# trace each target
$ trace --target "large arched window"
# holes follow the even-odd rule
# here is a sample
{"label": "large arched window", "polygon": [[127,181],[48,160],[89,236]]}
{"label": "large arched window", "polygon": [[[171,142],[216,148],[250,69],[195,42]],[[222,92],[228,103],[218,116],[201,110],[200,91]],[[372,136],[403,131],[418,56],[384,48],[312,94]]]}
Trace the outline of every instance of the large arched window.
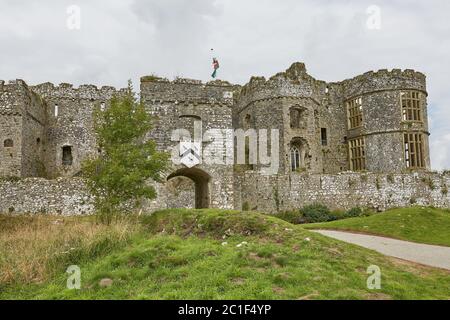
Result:
{"label": "large arched window", "polygon": [[305,139],[300,137],[296,137],[291,140],[290,147],[290,162],[291,170],[301,172],[308,170],[310,167],[310,159],[311,157],[309,153],[309,144]]}
{"label": "large arched window", "polygon": [[293,171],[297,171],[300,167],[300,153],[298,148],[296,147],[292,147],[290,152],[291,154],[291,170]]}
{"label": "large arched window", "polygon": [[8,139],[4,140],[4,147],[7,148],[11,148],[15,145],[14,144],[12,139]]}

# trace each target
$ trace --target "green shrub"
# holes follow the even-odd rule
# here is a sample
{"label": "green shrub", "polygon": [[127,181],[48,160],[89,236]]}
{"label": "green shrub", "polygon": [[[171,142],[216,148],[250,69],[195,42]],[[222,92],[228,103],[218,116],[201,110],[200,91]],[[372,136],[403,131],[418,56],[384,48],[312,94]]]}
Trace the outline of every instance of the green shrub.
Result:
{"label": "green shrub", "polygon": [[326,222],[329,221],[336,220],[336,215],[330,212],[330,210],[325,205],[319,204],[313,204],[304,207],[300,210],[306,223]]}
{"label": "green shrub", "polygon": [[359,217],[363,215],[363,210],[361,208],[357,207],[351,209],[347,211],[346,210],[344,217],[346,218]]}
{"label": "green shrub", "polygon": [[337,220],[338,220],[346,218],[346,211],[340,210],[333,210],[332,213],[331,213],[333,217]]}
{"label": "green shrub", "polygon": [[293,224],[300,224],[305,222],[303,216],[300,211],[296,210],[297,211],[287,211],[276,214],[275,216],[278,218]]}

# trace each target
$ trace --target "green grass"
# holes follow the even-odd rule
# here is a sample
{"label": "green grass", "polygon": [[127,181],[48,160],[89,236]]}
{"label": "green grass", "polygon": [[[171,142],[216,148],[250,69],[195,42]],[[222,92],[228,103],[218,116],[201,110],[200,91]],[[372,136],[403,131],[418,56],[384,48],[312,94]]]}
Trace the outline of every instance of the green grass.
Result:
{"label": "green grass", "polygon": [[[64,265],[79,264],[82,272],[82,290],[66,290],[67,274],[61,272],[40,283],[26,282],[2,283],[0,289],[0,299],[300,299],[375,299],[379,298],[402,299],[449,299],[450,273],[436,269],[414,265],[385,257],[375,252],[322,236],[276,218],[253,212],[210,210],[177,210],[161,211],[141,219],[139,228],[128,239],[129,243],[114,250],[110,250],[88,262],[74,258],[70,261],[64,260]],[[366,288],[367,275],[366,270],[371,265],[378,265],[382,271],[381,290],[370,290]],[[112,286],[102,289],[98,282],[105,277],[113,280]]]}
{"label": "green grass", "polygon": [[416,207],[409,208],[393,209],[385,212],[376,214],[366,217],[360,217],[334,221],[325,223],[319,223],[303,225],[305,229],[329,229],[353,231],[385,236],[405,240],[429,244],[450,246],[450,211],[432,208]]}

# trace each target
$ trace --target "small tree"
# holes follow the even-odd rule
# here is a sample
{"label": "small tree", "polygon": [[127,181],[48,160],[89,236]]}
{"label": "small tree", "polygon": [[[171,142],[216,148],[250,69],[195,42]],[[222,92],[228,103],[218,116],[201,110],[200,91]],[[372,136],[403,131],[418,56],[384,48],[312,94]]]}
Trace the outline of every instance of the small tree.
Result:
{"label": "small tree", "polygon": [[151,128],[151,117],[146,111],[142,102],[138,102],[134,95],[130,81],[128,85],[128,92],[122,96],[115,96],[111,99],[109,108],[102,110],[97,106],[94,112],[94,126],[100,151],[97,157],[86,160],[83,164],[83,174],[87,179],[88,188],[95,197],[95,207],[102,222],[110,223],[112,217],[120,211],[120,205],[126,203],[136,207],[142,198],[152,199],[156,197],[156,190],[145,182],[149,179],[160,181],[162,172],[167,168],[169,154],[156,151],[156,144],[151,140],[146,139],[146,135]]}

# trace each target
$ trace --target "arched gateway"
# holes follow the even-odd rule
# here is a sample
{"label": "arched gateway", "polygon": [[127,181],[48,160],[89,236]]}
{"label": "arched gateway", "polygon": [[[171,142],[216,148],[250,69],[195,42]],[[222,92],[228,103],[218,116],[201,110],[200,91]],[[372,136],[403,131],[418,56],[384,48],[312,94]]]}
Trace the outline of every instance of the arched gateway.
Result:
{"label": "arched gateway", "polygon": [[176,177],[184,177],[188,178],[194,182],[195,188],[195,208],[206,208],[210,207],[210,190],[209,186],[211,179],[210,175],[204,171],[198,168],[183,168],[174,172],[167,177],[167,181],[168,181]]}

